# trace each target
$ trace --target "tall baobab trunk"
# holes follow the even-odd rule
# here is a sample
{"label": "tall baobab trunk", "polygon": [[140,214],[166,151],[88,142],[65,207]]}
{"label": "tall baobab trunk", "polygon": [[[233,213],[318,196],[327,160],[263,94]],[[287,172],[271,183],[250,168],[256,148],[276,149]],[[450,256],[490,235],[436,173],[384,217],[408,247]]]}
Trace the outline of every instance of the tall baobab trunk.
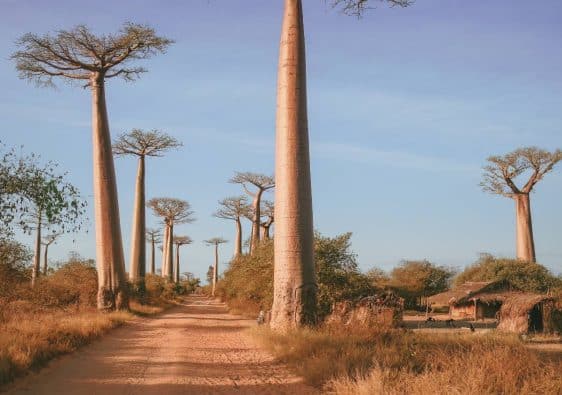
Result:
{"label": "tall baobab trunk", "polygon": [[169,229],[167,221],[166,221],[163,234],[162,255],[161,276],[166,279],[167,271],[167,261],[168,263],[167,256],[168,243],[169,233]]}
{"label": "tall baobab trunk", "polygon": [[168,226],[168,236],[166,252],[166,272],[165,276],[169,281],[173,281],[173,263],[174,265],[173,258],[173,225],[171,222]]}
{"label": "tall baobab trunk", "polygon": [[516,204],[516,240],[517,258],[529,262],[536,262],[531,216],[530,197],[528,193],[523,193],[514,195],[514,199]]}
{"label": "tall baobab trunk", "polygon": [[218,281],[218,263],[219,259],[218,254],[218,244],[219,243],[215,244],[215,261],[213,269],[213,276],[212,291],[212,295],[214,298],[216,291],[216,285]]}
{"label": "tall baobab trunk", "polygon": [[39,208],[37,211],[37,227],[35,245],[35,250],[33,266],[32,271],[32,280],[31,285],[34,286],[36,281],[40,274],[40,265],[41,243],[41,237],[42,217],[42,213]]}
{"label": "tall baobab trunk", "polygon": [[239,218],[235,220],[236,224],[236,230],[235,245],[234,258],[238,257],[242,255],[242,227],[240,219]]}
{"label": "tall baobab trunk", "polygon": [[270,225],[264,225],[263,227],[262,225],[263,236],[263,240],[270,240]]}
{"label": "tall baobab trunk", "polygon": [[43,271],[43,275],[45,276],[47,275],[48,267],[48,254],[49,244],[45,244],[44,254]]}
{"label": "tall baobab trunk", "polygon": [[145,157],[140,155],[139,159],[137,176],[136,180],[135,201],[132,225],[131,250],[131,260],[129,277],[132,283],[140,286],[144,285],[144,279],[146,272],[146,238],[145,240],[146,228],[145,201]]}
{"label": "tall baobab trunk", "polygon": [[276,231],[274,239],[274,297],[272,309],[271,328],[282,331],[303,325],[314,324],[316,320],[316,296],[317,288],[314,263],[313,238],[313,219],[308,135],[306,79],[305,42],[301,0],[286,0],[280,46],[276,126],[275,207]]}
{"label": "tall baobab trunk", "polygon": [[94,73],[91,79],[92,99],[93,162],[94,172],[94,187],[96,242],[96,256],[98,275],[98,294],[97,303],[99,309],[128,309],[128,300],[121,231],[117,189],[105,97],[104,84],[104,75],[100,73]]}
{"label": "tall baobab trunk", "polygon": [[253,218],[251,231],[252,231],[251,235],[250,248],[250,254],[252,254],[254,250],[258,247],[260,240],[260,233],[261,211],[261,198],[263,193],[263,189],[258,189],[254,197],[252,208],[254,213]]}
{"label": "tall baobab trunk", "polygon": [[179,284],[180,280],[180,273],[179,275],[180,269],[180,247],[178,244],[176,247],[176,259],[174,275],[174,279],[175,283]]}
{"label": "tall baobab trunk", "polygon": [[151,259],[150,270],[150,274],[154,275],[156,273],[155,262],[155,247],[156,249],[154,238],[151,241]]}

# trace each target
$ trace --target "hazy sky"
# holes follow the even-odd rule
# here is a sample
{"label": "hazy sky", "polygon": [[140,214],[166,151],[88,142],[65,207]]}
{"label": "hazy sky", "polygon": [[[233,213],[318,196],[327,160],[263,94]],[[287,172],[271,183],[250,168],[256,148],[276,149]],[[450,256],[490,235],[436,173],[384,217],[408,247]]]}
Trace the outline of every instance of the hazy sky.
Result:
{"label": "hazy sky", "polygon": [[[538,5],[524,0],[419,0],[409,9],[389,9],[382,5],[360,20],[335,12],[322,0],[304,0],[308,56],[309,109],[315,228],[327,236],[353,231],[353,247],[363,270],[375,266],[390,269],[402,259],[427,259],[440,264],[461,267],[474,261],[481,251],[510,257],[515,255],[514,203],[508,199],[484,194],[478,186],[486,157],[530,144],[552,150],[562,146],[562,53],[560,49],[562,1],[544,0]],[[226,183],[235,170],[273,173],[276,69],[283,0],[93,1],[0,0],[0,138],[7,146],[24,145],[25,151],[39,153],[46,160],[56,160],[91,203],[92,197],[90,91],[60,83],[57,90],[39,88],[19,79],[10,58],[16,38],[27,32],[43,33],[87,23],[97,33],[115,32],[125,21],[152,24],[159,33],[177,41],[167,53],[141,63],[151,71],[134,84],[111,79],[106,86],[112,136],[137,128],[158,128],[179,138],[186,147],[163,158],[148,159],[147,168],[147,197],[168,196],[191,201],[198,221],[178,228],[176,233],[190,235],[196,242],[182,249],[183,268],[203,277],[214,256],[202,240],[219,235],[233,241],[234,223],[211,217],[220,198],[243,193],[240,187]],[[562,263],[562,165],[538,184],[532,200],[537,259],[558,274]],[[125,253],[128,257],[136,161],[132,158],[116,159]],[[50,250],[53,259],[63,259],[71,249],[88,258],[95,255],[93,223],[88,234],[77,235],[75,245],[69,235]],[[223,263],[233,254],[232,242],[221,247]],[[156,225],[156,219],[149,214],[149,225]]]}

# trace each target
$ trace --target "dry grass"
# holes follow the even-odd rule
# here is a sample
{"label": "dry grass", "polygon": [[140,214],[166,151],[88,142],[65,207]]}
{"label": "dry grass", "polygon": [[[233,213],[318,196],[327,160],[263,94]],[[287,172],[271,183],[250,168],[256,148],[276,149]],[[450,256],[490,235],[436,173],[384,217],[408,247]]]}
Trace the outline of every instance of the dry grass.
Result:
{"label": "dry grass", "polygon": [[541,360],[536,352],[528,349],[517,337],[492,334],[485,335],[471,334],[428,335],[396,330],[384,331],[372,334],[350,334],[346,330],[301,330],[283,334],[274,334],[267,330],[260,330],[255,333],[260,341],[282,361],[288,364],[309,383],[335,394],[482,394],[560,394],[562,386],[562,363]]}

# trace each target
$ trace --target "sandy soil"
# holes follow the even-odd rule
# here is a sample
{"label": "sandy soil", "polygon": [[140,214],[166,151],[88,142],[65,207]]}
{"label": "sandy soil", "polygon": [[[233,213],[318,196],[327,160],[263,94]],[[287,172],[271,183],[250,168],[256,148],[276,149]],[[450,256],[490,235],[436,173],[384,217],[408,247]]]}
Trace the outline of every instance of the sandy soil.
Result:
{"label": "sandy soil", "polygon": [[156,318],[144,319],[113,331],[98,341],[77,352],[54,361],[46,368],[17,382],[8,389],[7,394],[31,394],[35,395],[52,394],[102,394],[106,395],[121,394],[163,394],[317,394],[316,390],[303,384],[301,379],[289,373],[286,368],[273,360],[272,356],[258,347],[245,329],[256,324],[252,321],[228,314],[224,305],[205,297],[188,297],[183,304]]}

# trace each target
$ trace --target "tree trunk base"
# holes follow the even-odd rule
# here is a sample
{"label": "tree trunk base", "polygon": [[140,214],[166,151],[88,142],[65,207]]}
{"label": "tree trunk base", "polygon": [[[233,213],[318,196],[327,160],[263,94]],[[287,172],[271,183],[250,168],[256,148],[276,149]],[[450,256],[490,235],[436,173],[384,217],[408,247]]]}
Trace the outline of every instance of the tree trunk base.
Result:
{"label": "tree trunk base", "polygon": [[114,290],[109,288],[103,287],[98,289],[97,304],[98,310],[105,311],[129,311],[129,302],[128,293],[126,289],[118,288]]}

